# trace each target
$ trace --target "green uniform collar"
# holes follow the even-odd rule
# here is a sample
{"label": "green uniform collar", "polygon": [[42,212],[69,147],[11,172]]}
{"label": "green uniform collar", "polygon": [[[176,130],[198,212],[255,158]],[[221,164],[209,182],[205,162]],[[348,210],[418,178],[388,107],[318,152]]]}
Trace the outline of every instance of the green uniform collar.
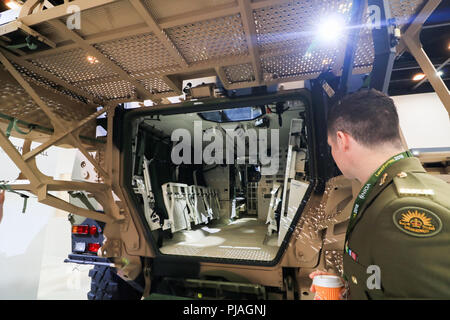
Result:
{"label": "green uniform collar", "polygon": [[[385,170],[383,175],[379,178],[376,184],[373,188],[370,194],[369,194],[362,210],[370,204],[373,199],[383,190],[387,187],[398,174],[402,172],[416,172],[425,173],[426,171],[423,167],[419,159],[414,157],[409,157],[400,160],[394,163],[389,167]],[[385,180],[382,182],[384,173],[386,174]]]}
{"label": "green uniform collar", "polygon": [[404,172],[417,172],[424,173],[427,171],[423,167],[419,159],[414,157],[410,157],[398,161],[386,169],[383,175],[387,174],[382,182],[383,176],[379,179],[371,192],[368,197],[365,203],[365,207],[382,191],[386,188],[399,173]]}
{"label": "green uniform collar", "polygon": [[419,159],[415,157],[408,157],[410,158],[403,159],[393,164],[391,167],[387,168],[386,172],[390,177],[394,177],[395,176],[400,172],[404,171],[405,172],[421,172],[425,173],[426,171],[423,167]]}
{"label": "green uniform collar", "polygon": [[375,197],[385,189],[396,177],[403,172],[406,173],[412,172],[419,173],[426,173],[426,171],[423,167],[419,159],[414,157],[410,157],[401,160],[393,164],[383,173],[386,175],[382,184],[381,182],[382,176],[378,181],[378,182],[374,187],[365,204],[365,207],[367,207]]}
{"label": "green uniform collar", "polygon": [[[355,199],[355,204],[352,210],[349,224],[346,236],[345,245],[347,249],[348,238],[354,227],[361,218],[365,210],[372,202],[375,197],[390,184],[395,176],[402,171],[413,172],[426,172],[418,159],[413,157],[409,151],[406,151],[389,159],[379,168],[375,171],[363,187],[358,195],[358,197],[362,194],[365,187],[369,182],[371,185],[367,195],[365,195],[365,199],[357,205],[356,203],[359,199]],[[403,158],[399,160],[393,160],[402,155],[403,155]],[[357,207],[357,214],[354,216],[355,207]],[[373,177],[378,176],[377,179]],[[386,166],[383,170],[382,168]],[[392,162],[392,164],[388,163]]]}

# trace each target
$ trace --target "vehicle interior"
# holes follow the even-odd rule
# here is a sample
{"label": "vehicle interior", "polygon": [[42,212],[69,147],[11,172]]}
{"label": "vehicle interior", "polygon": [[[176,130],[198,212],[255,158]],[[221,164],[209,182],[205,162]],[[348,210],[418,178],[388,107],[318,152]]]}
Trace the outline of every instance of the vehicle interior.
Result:
{"label": "vehicle interior", "polygon": [[[133,142],[133,166],[132,185],[141,205],[152,234],[161,254],[260,261],[272,261],[276,256],[297,213],[299,206],[308,188],[310,180],[308,139],[305,121],[305,103],[300,100],[289,100],[261,105],[200,112],[140,117],[139,127]],[[288,181],[291,190],[283,190],[282,186]]]}

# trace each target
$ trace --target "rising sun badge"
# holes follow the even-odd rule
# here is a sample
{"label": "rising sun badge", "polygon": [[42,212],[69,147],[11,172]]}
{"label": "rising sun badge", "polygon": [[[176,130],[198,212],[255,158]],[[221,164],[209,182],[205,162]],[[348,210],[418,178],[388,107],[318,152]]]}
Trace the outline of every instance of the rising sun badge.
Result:
{"label": "rising sun badge", "polygon": [[395,212],[393,216],[394,223],[399,229],[408,234],[413,236],[424,237],[432,236],[440,232],[442,225],[440,218],[436,215],[430,211],[422,208],[413,208],[403,208]]}

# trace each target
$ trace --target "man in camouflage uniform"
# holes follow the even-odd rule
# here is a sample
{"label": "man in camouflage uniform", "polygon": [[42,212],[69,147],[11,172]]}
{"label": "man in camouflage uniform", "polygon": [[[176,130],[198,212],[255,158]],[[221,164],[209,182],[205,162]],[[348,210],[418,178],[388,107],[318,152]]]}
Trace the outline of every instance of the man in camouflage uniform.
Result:
{"label": "man in camouflage uniform", "polygon": [[[399,131],[399,120],[393,100],[380,92],[372,89],[359,91],[346,97],[330,110],[328,117],[328,142],[331,147],[333,157],[340,170],[346,178],[359,180],[363,185],[354,203],[346,236],[344,252],[344,278],[348,286],[350,299],[414,299],[428,298],[450,299],[450,185],[438,178],[426,173],[419,160],[403,149]],[[323,272],[317,271],[310,274],[311,278]]]}

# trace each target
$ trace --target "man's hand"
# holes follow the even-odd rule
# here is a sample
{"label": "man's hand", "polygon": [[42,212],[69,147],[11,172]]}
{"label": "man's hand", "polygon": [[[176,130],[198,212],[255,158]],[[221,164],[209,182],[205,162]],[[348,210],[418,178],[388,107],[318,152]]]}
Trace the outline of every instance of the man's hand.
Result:
{"label": "man's hand", "polygon": [[[318,270],[316,270],[309,274],[310,279],[314,279],[315,276],[324,275],[330,275],[337,276],[336,274]],[[340,296],[340,300],[346,300],[345,295],[346,297],[346,287],[344,286],[341,291]],[[315,285],[313,283],[310,288],[310,292],[316,293]],[[345,283],[344,279],[341,278],[342,283],[346,284]]]}

